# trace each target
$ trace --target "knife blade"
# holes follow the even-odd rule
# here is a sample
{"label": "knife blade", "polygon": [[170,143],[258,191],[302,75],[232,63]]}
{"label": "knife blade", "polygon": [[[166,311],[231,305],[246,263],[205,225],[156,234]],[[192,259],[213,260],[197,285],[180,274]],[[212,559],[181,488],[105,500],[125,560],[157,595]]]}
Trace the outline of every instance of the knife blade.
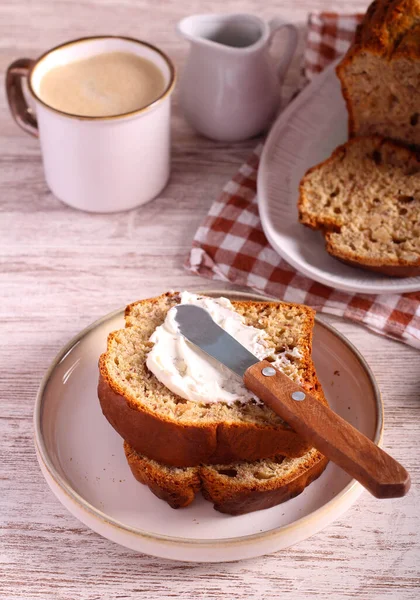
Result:
{"label": "knife blade", "polygon": [[404,467],[355,428],[328,407],[320,402],[306,390],[277,369],[268,361],[258,359],[214,321],[208,311],[194,305],[177,305],[175,318],[179,326],[180,332],[187,340],[218,361],[243,379],[245,386],[263,401],[299,434],[326,456],[357,480],[377,498],[391,498],[404,496],[410,488],[410,476]]}
{"label": "knife blade", "polygon": [[178,305],[176,308],[176,320],[183,336],[206,353],[216,359],[242,378],[248,368],[260,360],[256,357],[234,338],[214,322],[209,312],[202,308],[194,305]]}

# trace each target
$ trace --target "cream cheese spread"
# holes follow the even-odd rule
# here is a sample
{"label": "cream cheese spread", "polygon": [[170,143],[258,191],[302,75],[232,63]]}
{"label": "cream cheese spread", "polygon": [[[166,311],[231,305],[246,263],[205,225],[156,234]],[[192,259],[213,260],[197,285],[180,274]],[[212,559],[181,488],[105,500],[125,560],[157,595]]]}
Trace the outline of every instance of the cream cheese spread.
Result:
{"label": "cream cheese spread", "polygon": [[[246,403],[252,399],[259,400],[246,388],[241,379],[220,363],[186,340],[181,334],[175,318],[177,309],[172,308],[168,312],[163,324],[157,327],[150,339],[154,345],[147,357],[147,367],[169,390],[185,399],[204,404],[219,402],[230,404],[237,402]],[[274,366],[281,369],[285,355],[273,355],[273,348],[269,347],[266,341],[267,335],[265,331],[245,324],[243,317],[235,311],[230,301],[225,298],[212,298],[185,292],[181,294],[181,304],[189,304],[201,307],[208,311],[215,322],[258,358],[262,359],[272,356]],[[291,353],[295,356],[301,356],[296,348]]]}

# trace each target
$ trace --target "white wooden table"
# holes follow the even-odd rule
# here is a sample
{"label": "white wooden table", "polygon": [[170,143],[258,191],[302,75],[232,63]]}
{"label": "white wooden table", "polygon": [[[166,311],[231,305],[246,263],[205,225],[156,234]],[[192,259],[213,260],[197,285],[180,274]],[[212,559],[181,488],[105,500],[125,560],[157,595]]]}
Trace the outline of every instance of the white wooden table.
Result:
{"label": "white wooden table", "polygon": [[[419,470],[420,414],[420,352],[372,334],[358,326],[336,319],[328,319],[354,342],[371,364],[382,390],[386,420],[384,446],[412,472],[413,490],[404,500],[377,501],[365,493],[355,507],[326,530],[288,550],[262,558],[230,564],[206,565],[178,564],[133,553],[98,536],[72,517],[51,494],[38,468],[32,438],[32,410],[39,379],[56,353],[71,336],[100,316],[135,299],[154,295],[170,288],[205,289],[211,283],[186,273],[182,266],[195,230],[214,198],[256,142],[234,145],[216,144],[196,136],[184,122],[175,102],[172,182],[156,201],[130,213],[115,215],[89,215],[69,209],[52,196],[44,182],[38,142],[21,132],[9,117],[3,90],[0,99],[0,598],[86,600],[128,598],[304,598],[420,599],[419,576],[420,550]],[[267,1],[181,0],[2,0],[0,7],[0,69],[3,74],[10,62],[20,56],[36,57],[40,52],[65,40],[91,34],[118,33],[146,39],[164,48],[181,67],[188,48],[173,32],[177,20],[193,12],[224,11],[254,12],[267,18],[280,15],[303,25],[309,10],[336,9],[349,12],[366,7],[366,1],[295,0],[291,3]]]}

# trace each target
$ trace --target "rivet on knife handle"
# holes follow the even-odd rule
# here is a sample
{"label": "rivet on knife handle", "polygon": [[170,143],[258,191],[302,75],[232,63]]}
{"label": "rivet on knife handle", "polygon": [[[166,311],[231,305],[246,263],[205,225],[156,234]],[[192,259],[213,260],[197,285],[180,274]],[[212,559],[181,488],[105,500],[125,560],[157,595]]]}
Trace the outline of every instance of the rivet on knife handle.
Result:
{"label": "rivet on knife handle", "polygon": [[260,398],[298,433],[321,452],[357,480],[377,498],[389,498],[405,496],[410,487],[410,477],[405,468],[342,418],[282,373],[274,369],[268,361],[262,361],[249,367],[244,374],[244,384]]}

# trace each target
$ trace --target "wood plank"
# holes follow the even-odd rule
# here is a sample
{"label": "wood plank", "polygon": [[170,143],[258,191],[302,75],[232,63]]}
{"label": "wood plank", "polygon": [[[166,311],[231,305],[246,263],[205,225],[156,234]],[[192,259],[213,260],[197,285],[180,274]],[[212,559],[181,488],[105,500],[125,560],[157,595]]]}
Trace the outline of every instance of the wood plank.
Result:
{"label": "wood plank", "polygon": [[[418,451],[420,354],[411,348],[373,334],[358,325],[325,316],[361,350],[374,371],[383,394],[386,423],[384,445],[411,473],[414,489],[402,500],[378,502],[365,493],[357,504],[326,530],[286,551],[248,561],[214,565],[179,564],[134,553],[94,534],[67,512],[49,491],[37,465],[32,437],[32,409],[39,381],[52,358],[69,338],[98,317],[137,298],[155,295],[169,288],[201,289],[215,286],[184,271],[183,266],[194,233],[213,200],[258,140],[233,145],[217,144],[195,135],[184,121],[175,95],[173,171],[170,184],[158,199],[140,209],[119,215],[89,215],[72,210],[53,198],[44,181],[38,142],[20,131],[9,116],[4,95],[0,94],[0,359],[0,591],[1,599],[83,600],[133,598],[165,599],[175,597],[207,600],[225,598],[341,598],[414,600],[419,597],[420,516],[417,504],[420,463]],[[103,32],[120,33],[146,39],[164,48],[182,68],[189,46],[175,34],[175,24],[181,17],[194,12],[251,12],[267,18],[279,15],[303,26],[309,10],[364,10],[367,1],[299,0],[286,4],[248,0],[228,4],[221,0],[151,2],[147,0],[3,0],[0,4],[0,71],[3,75],[9,63],[20,56],[33,56],[67,39]],[[287,83],[289,91],[300,64],[296,57]]]}

